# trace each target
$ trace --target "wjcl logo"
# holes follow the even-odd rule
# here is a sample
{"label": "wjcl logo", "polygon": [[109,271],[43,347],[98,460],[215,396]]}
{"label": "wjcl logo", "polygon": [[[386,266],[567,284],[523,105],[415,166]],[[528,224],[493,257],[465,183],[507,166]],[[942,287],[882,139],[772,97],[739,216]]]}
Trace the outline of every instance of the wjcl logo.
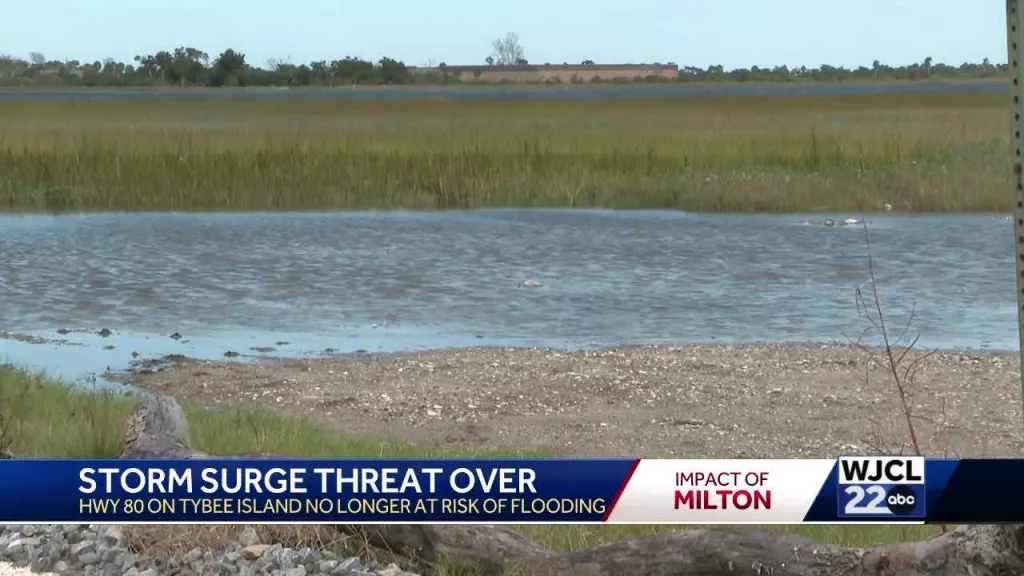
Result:
{"label": "wjcl logo", "polygon": [[925,461],[924,457],[843,457],[839,459],[838,498],[838,517],[845,518],[886,517],[923,518],[925,514],[925,498],[924,481]]}

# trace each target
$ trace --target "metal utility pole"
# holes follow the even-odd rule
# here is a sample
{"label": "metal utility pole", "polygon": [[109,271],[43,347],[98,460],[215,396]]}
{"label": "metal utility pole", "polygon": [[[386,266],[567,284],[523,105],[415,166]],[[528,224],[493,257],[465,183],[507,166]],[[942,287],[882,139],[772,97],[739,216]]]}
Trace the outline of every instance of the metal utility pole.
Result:
{"label": "metal utility pole", "polygon": [[1024,42],[1024,24],[1018,0],[1007,0],[1006,7],[1008,62],[1011,78],[1011,131],[1013,176],[1014,218],[1016,265],[1017,308],[1020,349],[1020,366],[1022,398],[1022,409],[1024,409],[1024,173],[1024,169],[1022,156],[1024,124],[1024,101],[1022,97],[1021,88],[1024,83],[1020,58],[1021,46]]}

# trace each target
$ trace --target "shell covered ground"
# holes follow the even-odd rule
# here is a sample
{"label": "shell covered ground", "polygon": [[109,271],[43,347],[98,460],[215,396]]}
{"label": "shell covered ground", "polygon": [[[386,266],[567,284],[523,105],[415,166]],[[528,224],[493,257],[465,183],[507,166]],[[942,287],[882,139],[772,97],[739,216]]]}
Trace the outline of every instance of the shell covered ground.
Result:
{"label": "shell covered ground", "polygon": [[[472,453],[519,451],[551,455],[704,458],[744,458],[831,457],[851,453],[912,451],[906,421],[884,351],[849,345],[756,344],[618,348],[595,351],[489,348],[396,354],[359,354],[247,364],[174,359],[166,370],[124,373],[119,378],[180,399],[216,406],[251,405],[293,413],[353,435],[395,438],[426,446],[442,445]],[[912,351],[899,361],[898,372],[908,391],[908,406],[922,452],[934,456],[1006,456],[1019,453],[1024,444],[1017,354],[997,353]]]}

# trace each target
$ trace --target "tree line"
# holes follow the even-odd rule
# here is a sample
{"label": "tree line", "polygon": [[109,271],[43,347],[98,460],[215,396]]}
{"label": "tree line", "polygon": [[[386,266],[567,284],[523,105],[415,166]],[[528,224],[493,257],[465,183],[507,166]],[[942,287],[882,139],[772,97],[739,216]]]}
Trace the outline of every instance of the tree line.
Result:
{"label": "tree line", "polygon": [[[233,49],[227,49],[214,57],[195,47],[179,47],[172,50],[137,56],[131,62],[120,62],[113,59],[91,62],[46,59],[42,53],[32,53],[27,60],[11,56],[0,56],[0,86],[11,87],[284,87],[396,84],[450,84],[459,82],[459,77],[443,63],[436,66],[414,68],[395,58],[383,57],[375,62],[350,56],[343,59],[294,64],[282,59],[271,59],[263,66],[254,66],[247,61],[245,54]],[[849,80],[870,80],[971,79],[1000,77],[1008,73],[1007,64],[991,64],[987,58],[982,63],[943,64],[926,57],[922,62],[904,66],[888,66],[876,60],[869,66],[848,68],[825,65],[812,68],[779,66],[771,68],[757,66],[728,70],[719,65],[702,68],[686,66],[680,68],[677,82],[837,82]],[[514,33],[494,42],[494,51],[485,61],[487,66],[529,65]],[[672,82],[666,77],[633,79],[628,81]],[[583,67],[595,65],[591,59],[578,64]]]}

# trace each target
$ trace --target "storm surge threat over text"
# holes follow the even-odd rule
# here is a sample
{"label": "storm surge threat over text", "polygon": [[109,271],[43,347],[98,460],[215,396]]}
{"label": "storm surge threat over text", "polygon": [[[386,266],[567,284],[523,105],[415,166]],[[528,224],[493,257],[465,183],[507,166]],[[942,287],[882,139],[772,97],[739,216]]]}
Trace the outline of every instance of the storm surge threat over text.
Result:
{"label": "storm surge threat over text", "polygon": [[476,492],[487,494],[536,494],[536,472],[530,468],[456,468],[447,472],[444,468],[344,468],[320,467],[308,469],[300,467],[248,468],[208,467],[196,471],[192,469],[120,467],[88,467],[80,470],[78,491],[84,494],[112,494],[122,491],[128,494],[166,495],[183,494],[290,494],[306,494],[311,486],[322,494],[432,494],[438,491],[439,482],[458,495]]}

